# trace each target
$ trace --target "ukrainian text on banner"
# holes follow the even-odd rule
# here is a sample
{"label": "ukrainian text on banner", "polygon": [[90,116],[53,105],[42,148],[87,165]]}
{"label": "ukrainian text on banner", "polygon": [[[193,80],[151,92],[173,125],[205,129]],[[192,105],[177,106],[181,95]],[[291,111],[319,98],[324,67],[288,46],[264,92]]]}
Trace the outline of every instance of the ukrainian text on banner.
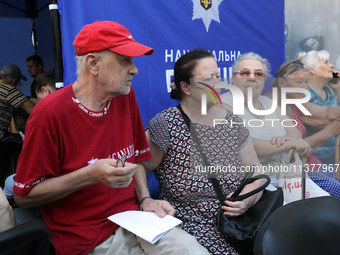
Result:
{"label": "ukrainian text on banner", "polygon": [[[268,59],[272,66],[273,74],[284,60],[284,1],[270,0],[201,0],[141,1],[128,0],[124,1],[110,0],[95,1],[91,0],[59,0],[58,4],[61,17],[61,27],[63,42],[64,81],[66,86],[76,79],[75,53],[72,43],[76,35],[84,25],[99,20],[110,20],[120,23],[129,29],[135,40],[154,48],[155,52],[150,56],[136,57],[134,61],[139,70],[139,74],[133,79],[133,83],[144,124],[157,113],[164,109],[179,104],[170,98],[169,94],[174,64],[177,59],[186,52],[195,48],[203,48],[212,52],[215,56],[223,79],[231,77],[231,67],[236,58],[241,54],[251,51],[255,52]],[[268,87],[264,92],[269,91]]]}

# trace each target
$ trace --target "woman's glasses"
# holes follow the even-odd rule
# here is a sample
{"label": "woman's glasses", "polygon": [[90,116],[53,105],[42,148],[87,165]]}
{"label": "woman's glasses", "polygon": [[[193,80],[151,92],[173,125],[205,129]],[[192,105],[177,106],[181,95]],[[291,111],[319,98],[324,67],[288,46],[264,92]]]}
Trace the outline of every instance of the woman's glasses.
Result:
{"label": "woman's glasses", "polygon": [[264,72],[260,71],[256,71],[252,72],[249,70],[240,70],[242,71],[234,72],[235,75],[238,74],[242,77],[250,77],[251,73],[253,73],[255,78],[263,78],[267,75]]}

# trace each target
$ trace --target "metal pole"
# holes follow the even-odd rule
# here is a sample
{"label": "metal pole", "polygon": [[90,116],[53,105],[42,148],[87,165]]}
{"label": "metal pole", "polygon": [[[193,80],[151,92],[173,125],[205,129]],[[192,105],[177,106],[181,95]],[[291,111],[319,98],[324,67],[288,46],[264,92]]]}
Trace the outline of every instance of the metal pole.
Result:
{"label": "metal pole", "polygon": [[64,86],[63,79],[63,70],[62,51],[61,38],[60,21],[58,9],[57,0],[50,0],[49,8],[50,12],[51,19],[52,33],[53,46],[54,56],[55,78],[56,78],[56,88],[60,88]]}
{"label": "metal pole", "polygon": [[305,199],[306,187],[306,173],[305,168],[307,160],[307,156],[304,156],[302,159],[302,199]]}

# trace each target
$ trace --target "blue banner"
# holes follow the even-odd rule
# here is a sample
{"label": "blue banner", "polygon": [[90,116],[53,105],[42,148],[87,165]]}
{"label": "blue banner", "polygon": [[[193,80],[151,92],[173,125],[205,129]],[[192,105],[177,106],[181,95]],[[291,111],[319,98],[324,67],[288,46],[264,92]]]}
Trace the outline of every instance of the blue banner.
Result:
{"label": "blue banner", "polygon": [[[84,25],[100,20],[111,20],[122,24],[130,31],[136,41],[149,46],[155,49],[154,55],[138,57],[133,59],[140,73],[133,79],[133,83],[143,120],[145,124],[156,114],[166,108],[179,104],[170,98],[169,94],[174,64],[179,57],[188,51],[195,48],[203,48],[212,52],[215,56],[223,79],[231,77],[231,67],[236,58],[241,54],[251,51],[255,52],[268,59],[272,66],[272,75],[284,60],[285,53],[284,28],[284,0],[181,0],[163,1],[103,0],[99,1],[89,0],[57,0],[61,17],[61,29],[63,41],[64,80],[66,86],[76,79],[76,71],[75,52],[72,43],[75,37]],[[264,91],[271,89],[266,87]]]}

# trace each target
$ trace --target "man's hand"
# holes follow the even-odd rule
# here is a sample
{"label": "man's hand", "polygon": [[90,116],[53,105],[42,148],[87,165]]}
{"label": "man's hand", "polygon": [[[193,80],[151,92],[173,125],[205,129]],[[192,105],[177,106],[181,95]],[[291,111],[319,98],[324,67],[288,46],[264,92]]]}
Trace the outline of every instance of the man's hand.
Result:
{"label": "man's hand", "polygon": [[94,181],[99,182],[110,187],[115,188],[121,188],[128,187],[131,182],[132,182],[133,178],[132,178],[135,173],[137,169],[137,164],[126,163],[124,167],[117,166],[117,160],[111,159],[102,159],[89,166],[91,167],[90,176]]}
{"label": "man's hand", "polygon": [[148,198],[144,200],[142,206],[143,207],[143,211],[155,212],[158,216],[162,218],[166,216],[167,215],[174,215],[176,211],[175,210],[170,204],[170,203],[164,200],[155,200],[151,198]]}

